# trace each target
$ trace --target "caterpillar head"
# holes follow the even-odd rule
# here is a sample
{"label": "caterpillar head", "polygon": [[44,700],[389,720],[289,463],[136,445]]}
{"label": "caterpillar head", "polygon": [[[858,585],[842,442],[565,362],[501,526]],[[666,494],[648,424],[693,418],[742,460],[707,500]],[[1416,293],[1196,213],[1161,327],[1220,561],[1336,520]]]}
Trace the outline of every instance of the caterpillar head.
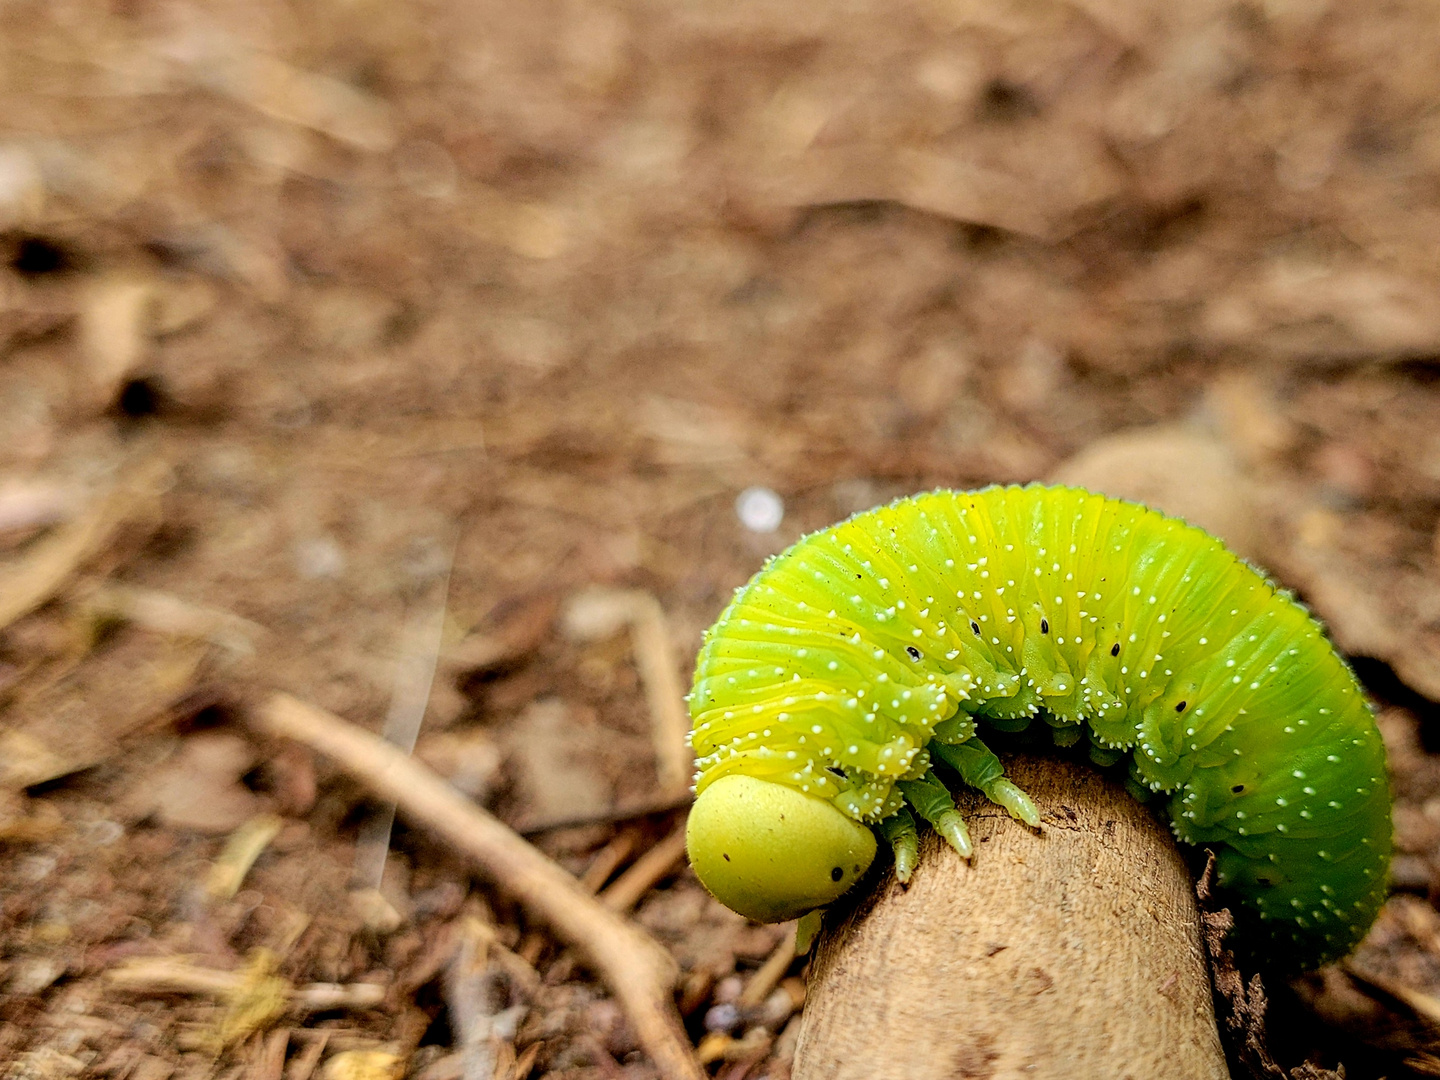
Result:
{"label": "caterpillar head", "polygon": [[872,830],[841,813],[833,804],[778,783],[732,773],[714,780],[697,798],[687,823],[687,846],[691,864],[704,886],[726,906],[757,922],[782,922],[832,902],[859,880],[875,856],[876,841]]}

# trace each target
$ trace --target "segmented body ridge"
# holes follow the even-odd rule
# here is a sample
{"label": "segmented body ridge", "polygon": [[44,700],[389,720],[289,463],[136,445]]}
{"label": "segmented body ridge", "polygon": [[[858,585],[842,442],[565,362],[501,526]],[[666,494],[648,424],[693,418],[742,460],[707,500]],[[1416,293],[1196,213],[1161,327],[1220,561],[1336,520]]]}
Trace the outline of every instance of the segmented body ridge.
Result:
{"label": "segmented body ridge", "polygon": [[1389,792],[1382,745],[1367,703],[1351,671],[1304,609],[1202,530],[1137,505],[1073,489],[1030,486],[916,495],[813,534],[770,562],[731,601],[701,650],[691,700],[700,789],[731,771],[766,778],[830,800],[858,821],[879,822],[902,806],[895,782],[920,776],[929,767],[931,742],[962,743],[984,728],[1015,730],[1040,717],[1062,746],[1088,739],[1092,757],[1104,765],[1128,756],[1134,782],[1168,796],[1168,814],[1179,840],[1217,849],[1220,883],[1238,897],[1256,930],[1308,963],[1344,954],[1371,923],[1384,894],[1390,843]]}

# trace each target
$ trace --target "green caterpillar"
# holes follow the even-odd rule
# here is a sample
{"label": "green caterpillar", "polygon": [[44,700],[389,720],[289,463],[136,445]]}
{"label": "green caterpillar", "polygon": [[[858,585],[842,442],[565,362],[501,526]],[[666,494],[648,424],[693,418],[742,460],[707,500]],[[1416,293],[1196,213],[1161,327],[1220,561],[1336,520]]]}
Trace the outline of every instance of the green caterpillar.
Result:
{"label": "green caterpillar", "polygon": [[1215,850],[1218,883],[1234,902],[1248,949],[1273,967],[1305,970],[1349,953],[1368,930],[1385,898],[1391,842],[1390,796],[1383,744],[1356,678],[1303,608],[1202,530],[1138,505],[1070,488],[1030,485],[919,494],[805,537],[771,561],[737,594],[704,640],[689,701],[699,771],[688,829],[690,862],[708,890],[732,909],[761,922],[794,918],[834,901],[864,874],[877,850],[876,832],[893,846],[902,881],[915,864],[917,814],[967,857],[971,842],[938,769],[949,770],[1032,827],[1040,822],[1032,802],[1009,781],[977,731],[1018,732],[1038,716],[1061,747],[1087,740],[1091,759],[1106,766],[1128,759],[1133,790],[1168,795],[1168,815],[1178,840]]}

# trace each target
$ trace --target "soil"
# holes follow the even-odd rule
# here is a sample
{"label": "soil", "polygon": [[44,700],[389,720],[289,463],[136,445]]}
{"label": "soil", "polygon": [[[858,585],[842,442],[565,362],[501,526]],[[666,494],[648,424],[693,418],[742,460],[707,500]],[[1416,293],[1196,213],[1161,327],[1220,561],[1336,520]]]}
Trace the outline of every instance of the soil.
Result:
{"label": "soil", "polygon": [[[1395,895],[1357,956],[1290,986],[1268,986],[1270,1048],[1282,1069],[1343,1067],[1350,1078],[1440,1075],[1440,504],[1440,35],[1423,0],[1203,0],[1165,7],[1128,0],[894,0],[784,6],[753,0],[500,2],[24,0],[0,11],[0,1057],[12,1077],[461,1076],[457,946],[487,927],[495,1002],[480,1017],[508,1076],[654,1076],[602,984],[453,853],[399,821],[382,878],[355,868],[377,808],[326,761],[248,733],[247,713],[280,690],[379,731],[415,658],[439,657],[416,754],[596,888],[676,827],[683,810],[656,807],[656,750],[640,657],[622,626],[577,631],[576,606],[624,590],[657,599],[680,676],[731,590],[802,533],[911,490],[1059,477],[1155,502],[1213,528],[1314,607],[1377,699],[1397,793]],[[711,1072],[728,1080],[788,1077],[804,961],[768,966],[786,931],[749,925],[708,899],[681,862],[653,882],[634,914],[681,962],[681,1008]],[[737,516],[737,496],[755,486],[784,500],[778,529],[755,532]],[[316,983],[344,984],[350,1005],[306,1010],[264,997]],[[165,961],[192,979],[138,990],[116,974]],[[772,990],[760,1004],[742,996],[762,971]],[[253,865],[234,846],[261,830]],[[216,860],[244,877],[217,885]]]}

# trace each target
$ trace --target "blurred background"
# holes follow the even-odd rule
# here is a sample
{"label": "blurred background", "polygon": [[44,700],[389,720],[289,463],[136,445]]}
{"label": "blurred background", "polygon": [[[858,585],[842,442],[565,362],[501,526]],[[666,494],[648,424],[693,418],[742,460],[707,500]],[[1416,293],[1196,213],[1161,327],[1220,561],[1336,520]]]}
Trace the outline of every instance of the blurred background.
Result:
{"label": "blurred background", "polygon": [[[674,710],[703,630],[765,556],[835,519],[923,488],[1059,478],[1154,502],[1216,531],[1314,607],[1378,700],[1398,786],[1396,895],[1357,959],[1272,994],[1271,1036],[1282,1065],[1345,1063],[1349,1077],[1440,1075],[1440,759],[1430,755],[1440,670],[1440,11],[1424,0],[898,0],[786,5],[755,0],[295,1],[23,0],[0,10],[0,1054],[13,1077],[260,1077],[461,1075],[452,956],[479,926],[522,974],[489,1021],[514,1077],[652,1077],[618,1007],[586,970],[440,844],[397,823],[392,843],[357,787],[321,759],[246,734],[246,710],[281,689],[378,731],[417,669],[437,668],[415,753],[598,889],[678,825],[652,718]],[[803,990],[782,929],[749,926],[711,902],[674,856],[643,885],[634,914],[682,963],[681,1008],[710,1071],[729,1080],[787,1077]],[[234,1021],[236,987],[272,979],[379,987],[336,1009]],[[191,971],[163,985],[118,985],[116,966],[158,958]],[[261,841],[244,857],[230,839],[259,820]],[[353,889],[379,851],[367,901]],[[240,860],[233,888],[210,875]]]}

